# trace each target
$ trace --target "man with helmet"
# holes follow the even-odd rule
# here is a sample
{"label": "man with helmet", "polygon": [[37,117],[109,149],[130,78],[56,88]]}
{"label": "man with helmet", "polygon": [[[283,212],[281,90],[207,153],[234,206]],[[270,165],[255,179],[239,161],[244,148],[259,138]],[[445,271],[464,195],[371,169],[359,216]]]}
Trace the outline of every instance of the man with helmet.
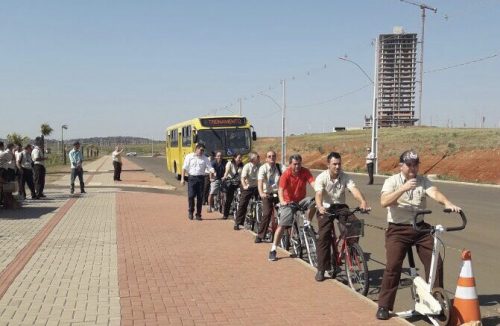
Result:
{"label": "man with helmet", "polygon": [[[417,232],[412,226],[412,220],[416,211],[426,209],[426,195],[453,211],[457,212],[462,210],[447,199],[427,177],[418,175],[419,163],[419,156],[415,151],[409,150],[402,153],[400,157],[400,173],[386,179],[381,191],[381,205],[387,208],[387,220],[389,225],[385,234],[386,260],[386,268],[384,272],[378,302],[377,319],[385,320],[389,318],[389,311],[393,309],[395,299],[400,279],[403,261],[409,249],[412,245],[416,246],[418,254],[424,266],[427,279],[429,272],[433,246],[433,239],[430,233]],[[438,271],[435,286],[442,287],[443,283],[442,259],[438,258]],[[424,228],[431,227],[424,222],[423,218],[417,219],[417,225]]]}

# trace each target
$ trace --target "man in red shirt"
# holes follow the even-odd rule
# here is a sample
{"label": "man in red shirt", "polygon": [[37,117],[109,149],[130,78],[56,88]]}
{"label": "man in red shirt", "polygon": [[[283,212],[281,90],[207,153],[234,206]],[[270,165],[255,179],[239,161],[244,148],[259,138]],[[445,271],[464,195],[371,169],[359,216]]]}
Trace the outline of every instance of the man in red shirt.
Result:
{"label": "man in red shirt", "polygon": [[[303,203],[307,201],[311,201],[311,198],[306,198],[306,188],[309,183],[314,190],[314,178],[309,170],[309,169],[302,167],[302,157],[298,154],[293,154],[289,160],[289,166],[280,178],[279,183],[278,193],[280,204],[280,210],[279,214],[280,218],[278,226],[275,232],[273,244],[269,256],[269,260],[273,261],[277,260],[276,250],[278,242],[280,242],[283,230],[292,226],[295,216],[295,211],[287,204],[294,203]],[[310,210],[309,215],[309,220],[311,220],[315,210]]]}

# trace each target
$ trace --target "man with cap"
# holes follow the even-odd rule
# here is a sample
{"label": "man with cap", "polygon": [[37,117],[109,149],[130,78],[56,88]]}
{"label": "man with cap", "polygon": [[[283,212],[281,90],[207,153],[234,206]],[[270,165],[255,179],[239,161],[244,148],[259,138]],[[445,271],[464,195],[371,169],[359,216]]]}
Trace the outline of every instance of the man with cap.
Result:
{"label": "man with cap", "polygon": [[[416,211],[426,209],[426,195],[455,212],[462,209],[449,201],[432,183],[427,177],[418,175],[419,163],[419,156],[415,151],[409,150],[402,153],[400,157],[400,173],[386,179],[381,191],[381,205],[387,208],[387,220],[389,225],[385,234],[386,260],[386,268],[384,272],[378,302],[377,319],[385,320],[389,318],[389,311],[393,309],[401,274],[402,265],[409,248],[415,244],[419,256],[424,266],[427,279],[429,272],[433,246],[433,238],[429,232],[424,233],[416,231],[411,225],[413,217]],[[443,276],[442,261],[439,257],[437,278],[434,286],[443,287]],[[417,225],[424,228],[431,227],[421,219],[417,219]]]}
{"label": "man with cap", "polygon": [[369,180],[368,185],[372,185],[374,181],[373,177],[374,171],[374,162],[375,156],[373,152],[370,147],[367,147],[367,152],[366,161],[367,171],[369,178]]}

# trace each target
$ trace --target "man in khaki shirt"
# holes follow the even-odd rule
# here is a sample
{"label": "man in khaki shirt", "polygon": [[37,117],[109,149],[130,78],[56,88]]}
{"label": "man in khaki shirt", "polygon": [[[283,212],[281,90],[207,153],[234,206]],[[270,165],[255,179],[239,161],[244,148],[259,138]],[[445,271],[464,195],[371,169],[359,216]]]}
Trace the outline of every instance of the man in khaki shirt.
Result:
{"label": "man in khaki shirt", "polygon": [[[456,206],[445,197],[432,183],[427,177],[418,175],[419,163],[419,158],[416,152],[410,150],[402,153],[400,157],[400,173],[389,177],[384,183],[381,193],[381,205],[388,208],[387,218],[389,225],[385,235],[386,259],[386,268],[384,272],[378,302],[377,319],[385,320],[389,318],[389,311],[393,309],[400,278],[403,261],[409,248],[413,245],[417,246],[417,251],[425,269],[426,279],[429,273],[433,246],[433,238],[430,233],[417,232],[411,225],[413,217],[418,210],[426,209],[426,196],[430,197],[455,212],[461,211],[460,207]],[[438,272],[436,283],[431,287],[443,287],[443,279],[442,258],[438,258]],[[421,219],[416,222],[424,228],[431,227]]]}
{"label": "man in khaki shirt", "polygon": [[258,181],[257,181],[260,159],[259,155],[255,152],[250,152],[249,157],[249,163],[245,164],[242,170],[241,177],[241,188],[240,201],[235,221],[234,230],[239,230],[239,225],[243,225],[248,205],[251,198],[258,195],[258,188],[257,190]]}
{"label": "man in khaki shirt", "polygon": [[361,209],[366,210],[370,209],[362,193],[356,186],[354,182],[347,174],[342,171],[341,162],[341,155],[336,152],[331,152],[327,157],[328,169],[319,174],[315,181],[315,199],[318,212],[318,220],[319,234],[317,251],[318,259],[318,270],[315,277],[316,281],[320,282],[324,280],[324,273],[331,268],[331,251],[333,220],[328,216],[324,216],[328,208],[335,204],[345,204],[345,192],[347,188],[358,202]]}

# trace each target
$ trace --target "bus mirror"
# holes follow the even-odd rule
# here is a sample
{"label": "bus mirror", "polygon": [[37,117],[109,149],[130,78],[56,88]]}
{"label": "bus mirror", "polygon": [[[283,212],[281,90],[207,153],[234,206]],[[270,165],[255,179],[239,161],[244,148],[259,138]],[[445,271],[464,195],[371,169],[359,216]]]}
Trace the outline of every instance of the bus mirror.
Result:
{"label": "bus mirror", "polygon": [[255,131],[252,131],[252,140],[255,141],[257,140],[257,135]]}

